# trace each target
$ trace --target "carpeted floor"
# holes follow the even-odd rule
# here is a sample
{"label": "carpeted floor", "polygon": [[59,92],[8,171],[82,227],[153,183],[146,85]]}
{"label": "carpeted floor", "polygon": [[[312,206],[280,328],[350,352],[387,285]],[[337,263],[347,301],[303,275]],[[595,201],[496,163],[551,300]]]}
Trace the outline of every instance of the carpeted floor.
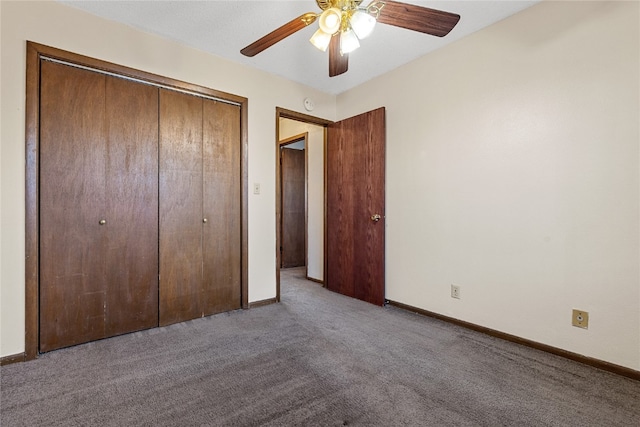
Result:
{"label": "carpeted floor", "polygon": [[382,308],[338,295],[303,279],[302,269],[282,270],[282,303],[241,311],[232,312],[47,353],[35,361],[0,367],[1,419],[2,427],[25,426],[345,426],[640,426],[640,383],[548,354],[390,307]]}

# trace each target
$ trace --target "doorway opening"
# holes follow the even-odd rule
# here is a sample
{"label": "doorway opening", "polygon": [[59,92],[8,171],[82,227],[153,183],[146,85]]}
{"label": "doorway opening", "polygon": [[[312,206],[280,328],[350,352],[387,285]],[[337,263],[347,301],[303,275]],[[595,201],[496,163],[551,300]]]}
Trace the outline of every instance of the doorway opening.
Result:
{"label": "doorway opening", "polygon": [[[283,109],[277,107],[276,112],[276,236],[276,301],[280,301],[280,269],[294,266],[300,263],[305,266],[305,278],[324,285],[325,271],[325,182],[326,128],[331,121]],[[293,164],[300,162],[300,153],[304,153],[304,173],[302,211],[302,224],[300,224],[300,190],[299,173],[295,172]],[[303,261],[296,260],[301,249]]]}
{"label": "doorway opening", "polygon": [[[280,252],[281,241],[282,195],[280,188],[281,171],[280,162],[281,140],[308,132],[307,146],[308,154],[307,241],[307,278],[320,283],[329,290],[378,305],[384,305],[385,279],[384,267],[385,260],[385,107],[375,109],[337,122],[333,122],[277,108],[276,113],[276,178],[276,301],[280,301],[280,270],[282,263]],[[321,134],[317,144],[313,144],[312,131]],[[313,167],[315,161],[320,162],[320,166]],[[312,188],[317,190],[314,196]]]}

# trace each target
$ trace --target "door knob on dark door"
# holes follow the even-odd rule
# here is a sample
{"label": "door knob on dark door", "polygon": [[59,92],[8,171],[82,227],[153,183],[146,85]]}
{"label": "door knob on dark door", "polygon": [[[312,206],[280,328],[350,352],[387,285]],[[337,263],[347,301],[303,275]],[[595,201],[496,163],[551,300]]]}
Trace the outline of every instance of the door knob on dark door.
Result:
{"label": "door knob on dark door", "polygon": [[107,221],[105,219],[101,219],[99,222],[100,225],[105,225]]}
{"label": "door knob on dark door", "polygon": [[203,223],[207,223],[208,222],[207,218],[204,218],[203,221]]}
{"label": "door knob on dark door", "polygon": [[371,220],[375,222],[377,222],[381,219],[381,215],[377,214],[375,214],[371,216]]}

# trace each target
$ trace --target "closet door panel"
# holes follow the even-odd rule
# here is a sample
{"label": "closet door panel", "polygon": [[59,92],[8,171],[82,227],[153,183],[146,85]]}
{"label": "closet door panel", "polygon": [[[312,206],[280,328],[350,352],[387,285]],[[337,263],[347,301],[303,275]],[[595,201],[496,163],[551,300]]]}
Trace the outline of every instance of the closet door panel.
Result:
{"label": "closet door panel", "polygon": [[106,226],[100,225],[105,206],[105,149],[106,141],[104,125],[105,76],[44,60],[41,64],[40,144],[40,327],[40,351],[47,351],[97,339],[104,337],[105,267],[103,250]]}
{"label": "closet door panel", "polygon": [[152,327],[158,325],[158,88],[115,77],[106,77],[106,97],[107,163],[106,167],[108,212],[106,228],[109,232],[105,250],[109,285],[106,296],[106,335],[110,336]]}
{"label": "closet door panel", "polygon": [[202,287],[202,99],[181,93],[160,89],[160,189],[160,325],[165,325],[203,316],[200,301]]}
{"label": "closet door panel", "polygon": [[205,315],[241,308],[241,220],[240,124],[240,107],[211,100],[203,100],[203,168],[204,172],[203,191],[203,213],[208,220],[203,227],[204,282],[203,307]]}

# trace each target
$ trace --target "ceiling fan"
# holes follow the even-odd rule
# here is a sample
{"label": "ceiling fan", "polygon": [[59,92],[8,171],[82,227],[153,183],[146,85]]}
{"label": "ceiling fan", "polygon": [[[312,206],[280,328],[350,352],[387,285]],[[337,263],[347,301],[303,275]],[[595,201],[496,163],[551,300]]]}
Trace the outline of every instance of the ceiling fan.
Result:
{"label": "ceiling fan", "polygon": [[316,0],[317,5],[322,9],[321,13],[310,12],[297,17],[242,49],[241,54],[252,57],[280,41],[318,20],[319,28],[309,41],[321,51],[329,50],[329,76],[333,77],[345,73],[348,69],[348,54],[359,47],[359,41],[371,33],[376,22],[416,31],[440,37],[447,35],[459,21],[460,16],[456,14],[391,0],[374,0],[365,7],[360,6],[363,0]]}

